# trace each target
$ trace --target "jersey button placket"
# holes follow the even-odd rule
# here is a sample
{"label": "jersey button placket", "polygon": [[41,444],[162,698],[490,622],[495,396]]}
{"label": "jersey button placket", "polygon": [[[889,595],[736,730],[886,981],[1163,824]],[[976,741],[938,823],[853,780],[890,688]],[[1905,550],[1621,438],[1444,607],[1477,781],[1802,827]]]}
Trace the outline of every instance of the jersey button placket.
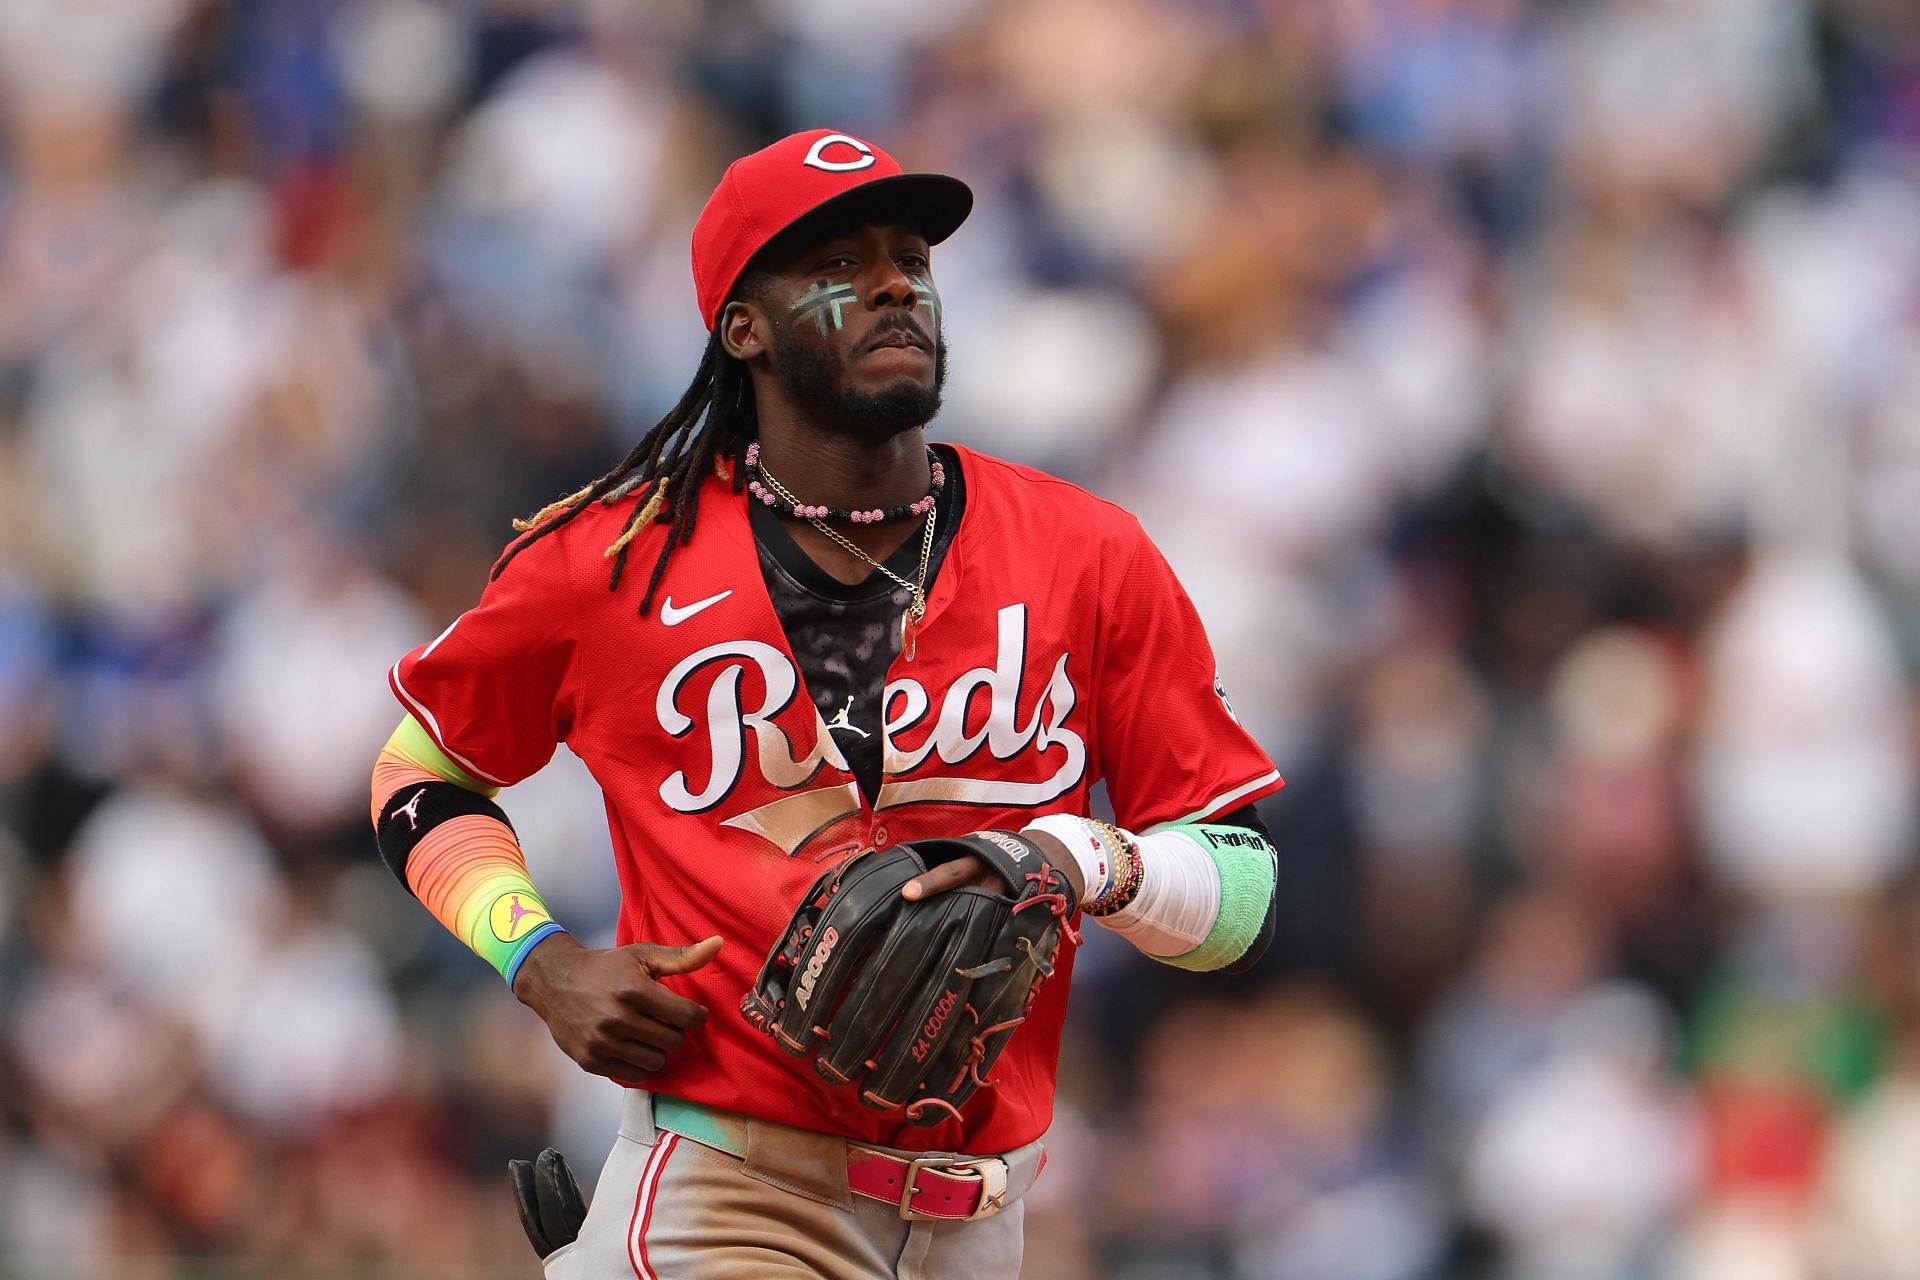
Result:
{"label": "jersey button placket", "polygon": [[870,837],[870,846],[876,849],[885,847],[889,842],[890,834],[886,826],[882,824],[874,827]]}

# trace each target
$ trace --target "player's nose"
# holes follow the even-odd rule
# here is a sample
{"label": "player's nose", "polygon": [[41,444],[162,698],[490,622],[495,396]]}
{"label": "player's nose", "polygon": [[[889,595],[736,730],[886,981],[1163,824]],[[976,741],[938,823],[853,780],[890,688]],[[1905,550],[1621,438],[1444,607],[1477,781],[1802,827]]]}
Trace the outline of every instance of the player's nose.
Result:
{"label": "player's nose", "polygon": [[917,305],[917,298],[912,281],[891,256],[881,255],[866,272],[864,283],[864,301],[869,309],[878,310],[890,306],[899,306],[911,309]]}

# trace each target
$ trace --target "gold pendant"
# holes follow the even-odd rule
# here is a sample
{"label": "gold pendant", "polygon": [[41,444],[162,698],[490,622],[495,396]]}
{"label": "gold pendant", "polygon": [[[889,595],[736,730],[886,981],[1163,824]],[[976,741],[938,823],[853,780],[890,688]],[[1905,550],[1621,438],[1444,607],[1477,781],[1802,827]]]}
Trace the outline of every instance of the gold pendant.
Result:
{"label": "gold pendant", "polygon": [[910,662],[914,660],[917,647],[917,631],[925,612],[925,599],[916,588],[911,598],[909,605],[902,613],[900,634],[902,655],[905,660]]}

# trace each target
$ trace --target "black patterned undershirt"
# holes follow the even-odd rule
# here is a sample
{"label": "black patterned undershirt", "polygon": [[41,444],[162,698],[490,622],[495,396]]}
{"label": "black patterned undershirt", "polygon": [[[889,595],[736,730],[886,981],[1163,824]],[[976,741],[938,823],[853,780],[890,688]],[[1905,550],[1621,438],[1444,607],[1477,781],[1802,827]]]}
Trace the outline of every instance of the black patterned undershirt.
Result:
{"label": "black patterned undershirt", "polygon": [[[750,502],[750,521],[766,586],[806,689],[845,757],[869,803],[876,797],[882,778],[881,708],[886,674],[900,647],[899,625],[912,593],[876,570],[859,584],[843,584],[817,565],[789,534],[782,517],[758,502]],[[958,524],[965,502],[965,486],[956,453],[935,445],[947,479],[938,496],[934,545],[930,556],[926,588],[929,592]],[[884,564],[910,583],[918,573],[922,538],[919,524]]]}

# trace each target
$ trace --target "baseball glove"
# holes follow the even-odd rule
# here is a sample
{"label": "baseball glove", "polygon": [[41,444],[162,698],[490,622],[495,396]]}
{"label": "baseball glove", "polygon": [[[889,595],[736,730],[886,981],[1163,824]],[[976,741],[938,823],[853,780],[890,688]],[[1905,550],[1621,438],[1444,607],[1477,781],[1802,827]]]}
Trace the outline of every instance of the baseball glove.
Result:
{"label": "baseball glove", "polygon": [[[1061,934],[1076,938],[1068,921],[1076,907],[1071,886],[1036,845],[1010,832],[990,831],[962,837],[925,840],[856,854],[819,877],[808,890],[741,1005],[744,1016],[788,1052],[811,1060],[822,1079],[851,1088],[863,1103],[878,1110],[900,1110],[911,1123],[933,1125],[953,1114],[979,1088],[990,1084],[989,1072],[1052,972]],[[931,867],[970,854],[981,857],[1004,887],[961,887],[914,902],[900,897],[904,884]]]}
{"label": "baseball glove", "polygon": [[560,1152],[553,1148],[546,1148],[532,1161],[514,1159],[507,1162],[520,1220],[531,1244],[543,1260],[560,1248],[576,1239],[586,1214],[586,1207],[575,1179]]}

